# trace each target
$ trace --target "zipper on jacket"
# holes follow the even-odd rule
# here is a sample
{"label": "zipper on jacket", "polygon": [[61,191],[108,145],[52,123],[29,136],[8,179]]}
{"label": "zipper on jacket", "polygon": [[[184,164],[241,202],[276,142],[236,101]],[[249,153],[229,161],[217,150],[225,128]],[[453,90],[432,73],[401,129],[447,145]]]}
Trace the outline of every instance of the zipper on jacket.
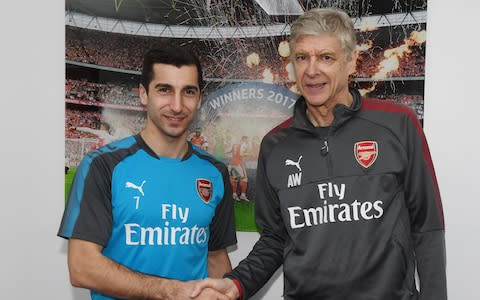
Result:
{"label": "zipper on jacket", "polygon": [[328,138],[324,138],[322,142],[323,145],[322,146],[320,150],[321,155],[327,159],[327,166],[328,174],[331,178],[333,171],[331,156],[327,154],[329,154],[329,151]]}

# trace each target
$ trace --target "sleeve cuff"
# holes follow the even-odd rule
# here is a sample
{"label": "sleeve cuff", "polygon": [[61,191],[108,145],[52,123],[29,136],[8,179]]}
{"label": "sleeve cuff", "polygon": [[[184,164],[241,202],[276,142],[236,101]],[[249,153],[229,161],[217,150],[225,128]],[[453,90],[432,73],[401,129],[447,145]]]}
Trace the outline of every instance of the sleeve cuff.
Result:
{"label": "sleeve cuff", "polygon": [[239,280],[235,278],[231,278],[231,279],[235,285],[239,293],[239,299],[243,299],[243,289]]}

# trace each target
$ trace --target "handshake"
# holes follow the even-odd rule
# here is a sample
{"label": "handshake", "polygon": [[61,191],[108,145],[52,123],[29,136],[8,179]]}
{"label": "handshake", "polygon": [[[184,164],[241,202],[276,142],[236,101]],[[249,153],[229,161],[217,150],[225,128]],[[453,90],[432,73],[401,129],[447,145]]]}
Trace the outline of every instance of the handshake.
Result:
{"label": "handshake", "polygon": [[180,294],[173,295],[172,299],[184,299],[207,300],[235,300],[239,299],[241,295],[239,289],[232,279],[227,278],[219,279],[208,278],[203,280],[186,282],[176,282],[180,285],[172,290],[176,290]]}

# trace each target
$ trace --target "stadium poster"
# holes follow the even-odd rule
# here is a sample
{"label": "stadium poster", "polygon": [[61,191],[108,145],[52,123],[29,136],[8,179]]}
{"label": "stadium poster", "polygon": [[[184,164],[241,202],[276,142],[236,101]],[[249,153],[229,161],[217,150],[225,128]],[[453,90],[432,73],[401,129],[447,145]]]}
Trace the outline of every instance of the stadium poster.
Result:
{"label": "stadium poster", "polygon": [[253,214],[255,195],[255,179],[260,143],[264,135],[291,116],[298,94],[294,93],[288,89],[279,85],[259,82],[246,82],[228,85],[216,91],[204,98],[198,117],[193,124],[191,141],[204,148],[228,166],[235,204],[237,229],[247,231],[256,230]]}
{"label": "stadium poster", "polygon": [[[298,95],[289,55],[288,39],[289,25],[298,15],[271,16],[255,3],[239,3],[232,11],[231,0],[218,1],[215,6],[191,4],[175,0],[167,1],[177,8],[138,7],[134,4],[108,8],[114,1],[101,0],[87,3],[79,0],[66,0],[66,4],[65,159],[65,185],[67,194],[78,163],[87,152],[116,139],[140,132],[145,120],[145,114],[138,97],[139,73],[144,52],[165,42],[191,46],[196,51],[202,62],[206,84],[201,110],[191,127],[190,140],[204,148],[228,166],[235,189],[235,207],[237,231],[258,231],[254,221],[256,161],[260,142],[266,133],[289,118]],[[357,30],[359,58],[356,71],[351,83],[368,97],[405,104],[415,110],[419,119],[423,122],[427,0],[413,1],[407,5],[397,0],[378,1],[373,0],[331,2],[349,13]],[[302,10],[325,5],[328,1],[298,1]]]}

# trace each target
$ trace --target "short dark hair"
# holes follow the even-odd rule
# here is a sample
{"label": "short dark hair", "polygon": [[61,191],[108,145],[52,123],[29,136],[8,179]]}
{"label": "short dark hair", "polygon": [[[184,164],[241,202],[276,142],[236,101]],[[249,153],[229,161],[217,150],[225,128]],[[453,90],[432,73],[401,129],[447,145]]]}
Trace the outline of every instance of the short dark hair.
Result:
{"label": "short dark hair", "polygon": [[141,76],[141,82],[148,94],[148,87],[153,78],[153,66],[157,63],[171,65],[178,67],[190,65],[195,65],[197,69],[198,84],[201,91],[204,85],[203,78],[202,69],[199,58],[190,50],[184,47],[177,46],[168,44],[161,47],[149,50],[144,56],[142,73]]}

